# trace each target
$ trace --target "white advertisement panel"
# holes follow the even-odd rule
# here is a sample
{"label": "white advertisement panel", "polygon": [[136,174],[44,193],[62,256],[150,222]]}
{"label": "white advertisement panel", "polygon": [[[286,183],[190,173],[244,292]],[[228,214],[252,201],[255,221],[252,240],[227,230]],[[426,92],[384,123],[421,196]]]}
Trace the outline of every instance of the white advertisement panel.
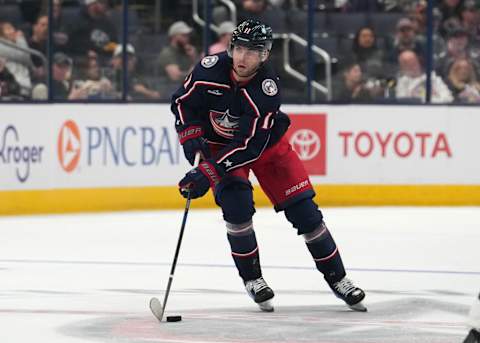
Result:
{"label": "white advertisement panel", "polygon": [[38,189],[104,187],[131,187],[175,185],[189,167],[183,156],[173,125],[174,119],[167,105],[46,105],[24,106],[0,106],[2,121],[0,125],[0,165],[1,189]]}
{"label": "white advertisement panel", "polygon": [[[189,167],[183,156],[173,125],[173,118],[168,105],[87,105],[74,104],[70,105],[0,105],[0,190],[84,188],[109,187],[174,186]],[[479,110],[473,107],[423,106],[283,106],[283,110],[292,115],[292,126],[288,133],[291,143],[305,163],[314,184],[480,184],[480,162],[478,158],[480,115]]]}
{"label": "white advertisement panel", "polygon": [[[480,184],[480,161],[477,150],[480,145],[480,136],[477,131],[480,126],[480,110],[474,107],[422,106],[367,106],[353,105],[349,106],[286,106],[282,109],[293,115],[293,124],[289,134],[295,137],[291,142],[297,150],[316,151],[315,142],[320,142],[321,148],[316,157],[306,156],[305,163],[314,183],[340,184]],[[304,139],[308,142],[299,147],[302,135],[295,135],[295,130],[301,130],[309,127],[313,132]],[[307,165],[317,158],[315,165],[324,165],[322,170],[315,172]],[[318,117],[323,117],[323,124],[312,127],[311,122]],[[296,124],[295,113],[299,114],[304,123]]]}

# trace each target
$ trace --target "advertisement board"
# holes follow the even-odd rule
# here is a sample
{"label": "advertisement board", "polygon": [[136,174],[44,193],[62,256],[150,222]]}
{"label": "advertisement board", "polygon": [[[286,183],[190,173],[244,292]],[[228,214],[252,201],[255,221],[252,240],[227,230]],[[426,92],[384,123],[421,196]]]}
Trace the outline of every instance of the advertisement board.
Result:
{"label": "advertisement board", "polygon": [[64,105],[40,106],[2,106],[2,112],[11,107],[13,111],[7,111],[0,125],[0,174],[1,178],[0,189],[45,189],[99,187],[123,187],[168,186],[176,184],[178,177],[188,170],[188,165],[185,161],[173,125],[173,116],[166,105],[119,106],[113,105]]}
{"label": "advertisement board", "polygon": [[[0,205],[3,213],[20,213],[83,210],[180,207],[184,203],[176,188],[177,181],[190,167],[185,160],[175,132],[169,106],[164,104],[122,105],[65,104],[61,105],[1,105],[0,110]],[[480,160],[476,157],[480,139],[476,129],[480,126],[480,117],[474,107],[427,106],[283,106],[282,110],[290,115],[292,124],[287,134],[288,139],[309,172],[312,184],[321,188],[322,202],[329,204],[480,204]],[[268,204],[268,200],[256,186],[256,204]],[[196,203],[214,206],[210,196]]]}
{"label": "advertisement board", "polygon": [[[351,106],[302,107],[292,106],[283,108],[291,115],[293,123],[290,132],[291,136],[302,136],[302,131],[308,126],[310,131],[321,130],[326,126],[326,138],[304,138],[303,146],[293,145],[305,163],[314,183],[321,184],[405,184],[413,185],[422,184],[480,184],[480,162],[475,156],[475,146],[480,146],[480,136],[476,133],[480,123],[480,117],[476,108],[440,106],[436,107],[414,106]],[[313,154],[307,155],[304,151],[317,152],[315,165],[309,165]],[[318,145],[325,147],[324,151],[314,147]],[[326,162],[321,161],[323,152],[326,156]],[[317,118],[322,118],[322,123],[316,123]],[[297,126],[301,127],[299,132]]]}

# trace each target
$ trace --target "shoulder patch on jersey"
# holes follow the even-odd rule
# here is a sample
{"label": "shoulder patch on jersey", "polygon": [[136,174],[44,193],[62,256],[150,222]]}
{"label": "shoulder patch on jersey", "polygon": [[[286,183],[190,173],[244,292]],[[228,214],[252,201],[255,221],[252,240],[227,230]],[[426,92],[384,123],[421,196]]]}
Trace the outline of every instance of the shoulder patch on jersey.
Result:
{"label": "shoulder patch on jersey", "polygon": [[265,94],[269,96],[274,96],[278,93],[278,89],[277,85],[274,80],[270,79],[265,79],[262,83],[262,89]]}
{"label": "shoulder patch on jersey", "polygon": [[201,61],[201,65],[205,68],[210,68],[212,67],[218,62],[219,58],[217,55],[212,55],[214,56],[208,56],[204,57]]}

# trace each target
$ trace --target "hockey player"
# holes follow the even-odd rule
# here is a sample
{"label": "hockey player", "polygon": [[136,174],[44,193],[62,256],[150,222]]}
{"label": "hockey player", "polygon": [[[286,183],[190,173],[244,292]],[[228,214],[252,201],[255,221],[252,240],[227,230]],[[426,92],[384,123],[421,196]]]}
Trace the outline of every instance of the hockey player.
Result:
{"label": "hockey player", "polygon": [[469,318],[469,324],[472,328],[467,336],[464,341],[464,343],[480,343],[480,294],[479,294],[474,303],[470,311]]}
{"label": "hockey player", "polygon": [[313,198],[315,194],[305,169],[284,135],[290,124],[288,116],[280,110],[280,93],[277,76],[267,62],[273,41],[271,28],[255,20],[245,20],[233,32],[230,45],[227,52],[203,58],[172,97],[172,110],[176,118],[176,128],[186,157],[192,165],[197,152],[201,152],[202,160],[199,166],[189,171],[179,183],[182,196],[201,197],[212,187],[216,202],[222,209],[233,259],[248,293],[263,311],[273,311],[271,301],[275,294],[263,279],[259,258],[259,251],[252,222],[252,218],[255,211],[252,193],[252,186],[248,180],[249,172],[253,171],[263,189],[273,204],[276,211],[284,211],[286,217],[304,239],[317,267],[336,296],[343,300],[350,308],[360,311],[367,311],[361,302],[366,295],[348,279],[337,247]]}

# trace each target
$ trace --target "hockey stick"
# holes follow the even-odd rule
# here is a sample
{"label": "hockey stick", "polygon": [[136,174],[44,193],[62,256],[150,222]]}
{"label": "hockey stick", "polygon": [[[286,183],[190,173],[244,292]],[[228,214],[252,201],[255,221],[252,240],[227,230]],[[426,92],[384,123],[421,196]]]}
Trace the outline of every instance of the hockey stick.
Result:
{"label": "hockey stick", "polygon": [[[187,218],[191,202],[190,193],[188,193],[186,204],[180,231],[178,240],[173,261],[167,286],[164,297],[163,304],[155,297],[151,298],[150,303],[150,308],[153,314],[160,322],[162,321],[171,287],[179,253],[182,241]],[[200,152],[195,155],[194,167],[198,166],[200,159]]]}

